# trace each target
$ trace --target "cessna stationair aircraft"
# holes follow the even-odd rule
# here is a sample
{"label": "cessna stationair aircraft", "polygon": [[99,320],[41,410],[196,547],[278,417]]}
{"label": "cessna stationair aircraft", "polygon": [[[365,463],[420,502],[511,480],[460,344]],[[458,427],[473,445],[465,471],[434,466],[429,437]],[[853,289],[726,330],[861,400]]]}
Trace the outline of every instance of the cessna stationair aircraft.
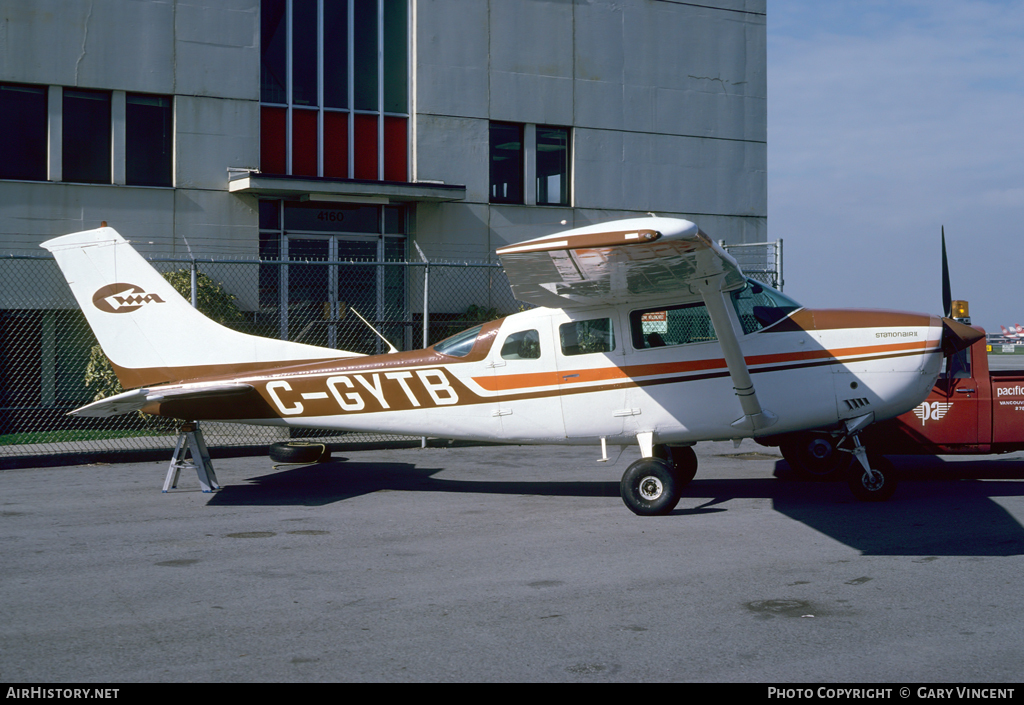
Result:
{"label": "cessna stationair aircraft", "polygon": [[[599,445],[607,461],[607,446],[639,445],[642,458],[629,466],[620,482],[623,501],[635,514],[665,514],[673,509],[698,466],[692,447],[697,441],[773,437],[809,429],[830,429],[859,461],[850,486],[862,499],[885,499],[895,488],[892,473],[861,446],[858,433],[870,423],[911,411],[931,391],[945,356],[968,345],[982,334],[947,318],[901,312],[805,309],[778,291],[745,277],[734,259],[690,221],[649,216],[568,230],[497,250],[517,299],[539,307],[477,326],[422,350],[369,356],[243,334],[218,325],[191,307],[115,230],[105,227],[58,237],[42,244],[54,255],[123,387],[131,390],[72,411],[81,416],[108,416],[136,411],[188,420],[213,420],[533,444]],[[205,345],[183,344],[168,334],[188,330],[187,341],[203,340]]]}

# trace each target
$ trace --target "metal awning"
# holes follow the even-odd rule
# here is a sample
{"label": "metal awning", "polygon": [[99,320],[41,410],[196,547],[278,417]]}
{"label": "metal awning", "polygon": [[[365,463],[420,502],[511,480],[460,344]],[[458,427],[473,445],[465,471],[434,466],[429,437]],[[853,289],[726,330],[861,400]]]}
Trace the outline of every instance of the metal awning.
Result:
{"label": "metal awning", "polygon": [[255,171],[229,169],[228,191],[233,193],[311,201],[353,202],[375,204],[422,202],[447,202],[464,200],[466,196],[466,186],[431,182],[399,182],[373,181],[265,174]]}

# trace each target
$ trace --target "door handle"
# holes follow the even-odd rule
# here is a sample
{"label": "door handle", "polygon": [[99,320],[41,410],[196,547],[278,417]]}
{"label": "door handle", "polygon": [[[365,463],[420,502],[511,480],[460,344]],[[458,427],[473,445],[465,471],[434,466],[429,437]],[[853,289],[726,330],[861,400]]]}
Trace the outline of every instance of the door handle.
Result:
{"label": "door handle", "polygon": [[975,393],[976,389],[955,389],[956,393],[967,394],[971,393]]}

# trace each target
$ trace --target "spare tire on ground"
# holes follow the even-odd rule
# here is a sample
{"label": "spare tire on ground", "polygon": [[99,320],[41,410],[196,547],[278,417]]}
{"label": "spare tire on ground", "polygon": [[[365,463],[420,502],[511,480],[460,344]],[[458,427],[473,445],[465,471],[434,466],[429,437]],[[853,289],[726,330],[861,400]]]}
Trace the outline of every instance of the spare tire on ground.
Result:
{"label": "spare tire on ground", "polygon": [[330,459],[330,451],[326,444],[298,441],[277,442],[270,446],[269,456],[272,461],[280,463],[300,464],[324,462]]}

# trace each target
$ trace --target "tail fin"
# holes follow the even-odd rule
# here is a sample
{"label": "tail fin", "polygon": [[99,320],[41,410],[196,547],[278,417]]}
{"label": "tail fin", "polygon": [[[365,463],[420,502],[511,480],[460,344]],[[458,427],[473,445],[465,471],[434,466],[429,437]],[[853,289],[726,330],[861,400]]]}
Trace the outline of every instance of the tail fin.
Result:
{"label": "tail fin", "polygon": [[202,315],[188,302],[112,228],[103,227],[52,239],[40,245],[53,254],[99,343],[112,364],[123,387],[129,389],[142,386],[259,369],[280,362],[296,362],[353,357],[355,353],[248,335],[227,328]]}

